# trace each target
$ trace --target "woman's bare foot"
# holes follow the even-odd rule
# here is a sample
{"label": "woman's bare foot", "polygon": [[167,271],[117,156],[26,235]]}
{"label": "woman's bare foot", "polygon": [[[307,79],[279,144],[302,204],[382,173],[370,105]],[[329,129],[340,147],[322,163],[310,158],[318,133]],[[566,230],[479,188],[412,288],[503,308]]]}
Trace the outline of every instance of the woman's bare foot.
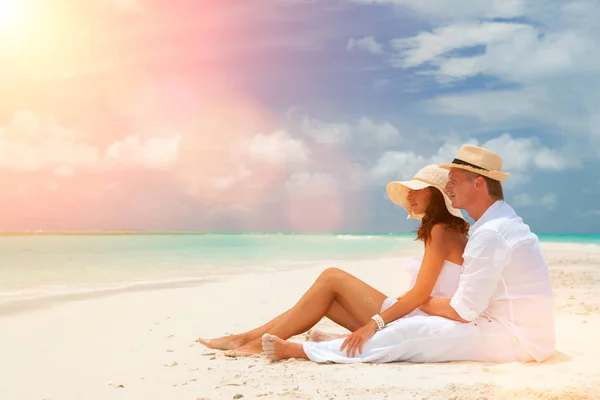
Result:
{"label": "woman's bare foot", "polygon": [[307,341],[318,342],[328,341],[349,336],[349,334],[336,334],[327,332],[319,329],[313,328],[306,333],[305,338]]}
{"label": "woman's bare foot", "polygon": [[262,337],[262,348],[269,360],[273,362],[279,360],[293,358],[308,359],[301,344],[283,340],[276,336],[268,334],[264,334]]}
{"label": "woman's bare foot", "polygon": [[262,353],[261,339],[259,338],[244,345],[234,349],[225,352],[225,356],[232,357],[247,357],[256,355]]}
{"label": "woman's bare foot", "polygon": [[198,342],[209,348],[213,349],[224,350],[230,350],[235,349],[242,346],[246,344],[244,340],[238,335],[230,335],[218,338],[212,339],[204,339],[200,337],[198,338]]}

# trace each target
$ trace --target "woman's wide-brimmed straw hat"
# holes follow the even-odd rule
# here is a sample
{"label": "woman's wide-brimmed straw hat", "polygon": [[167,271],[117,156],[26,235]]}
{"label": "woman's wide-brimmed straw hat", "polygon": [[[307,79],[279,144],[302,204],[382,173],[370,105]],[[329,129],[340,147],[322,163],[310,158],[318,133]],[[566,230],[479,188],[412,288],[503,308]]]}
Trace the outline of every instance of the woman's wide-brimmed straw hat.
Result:
{"label": "woman's wide-brimmed straw hat", "polygon": [[429,187],[433,187],[439,190],[443,195],[446,207],[451,214],[459,218],[463,218],[461,212],[452,206],[451,200],[445,192],[444,189],[448,181],[448,170],[441,168],[436,165],[428,165],[417,172],[417,173],[410,181],[396,181],[390,182],[387,186],[387,193],[391,201],[405,208],[409,213],[408,218],[421,219],[425,216],[421,214],[414,213],[410,204],[407,198],[410,190],[420,190]]}
{"label": "woman's wide-brimmed straw hat", "polygon": [[450,163],[438,165],[446,169],[457,168],[473,172],[497,181],[502,182],[511,175],[501,171],[503,163],[501,157],[495,153],[487,149],[471,145],[463,145],[459,150],[455,159]]}

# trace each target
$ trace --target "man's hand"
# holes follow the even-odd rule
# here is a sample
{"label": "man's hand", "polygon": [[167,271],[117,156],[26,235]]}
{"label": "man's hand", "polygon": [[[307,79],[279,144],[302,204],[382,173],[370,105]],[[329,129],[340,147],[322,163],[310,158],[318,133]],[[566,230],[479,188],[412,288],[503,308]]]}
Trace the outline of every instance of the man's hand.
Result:
{"label": "man's hand", "polygon": [[346,346],[346,355],[353,358],[355,356],[357,349],[359,354],[362,354],[362,349],[364,344],[368,339],[372,337],[377,330],[377,324],[373,319],[371,321],[348,336],[340,347],[340,351],[343,351]]}

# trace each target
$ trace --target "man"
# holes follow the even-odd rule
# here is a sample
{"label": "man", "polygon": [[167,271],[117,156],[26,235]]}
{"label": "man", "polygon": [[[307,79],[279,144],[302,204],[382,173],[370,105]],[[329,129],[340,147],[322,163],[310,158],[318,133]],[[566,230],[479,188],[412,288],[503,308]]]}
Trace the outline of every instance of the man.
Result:
{"label": "man", "polygon": [[502,183],[510,175],[502,171],[502,159],[493,152],[476,146],[463,145],[452,163],[439,166],[450,170],[446,191],[452,201],[453,207],[463,209],[476,221],[469,231],[469,239],[464,254],[463,270],[457,292],[451,299],[435,298],[422,306],[421,310],[429,314],[463,322],[484,323],[486,319],[499,322],[513,340],[512,350],[522,355],[518,360],[531,359],[540,362],[548,358],[554,350],[554,311],[552,290],[548,269],[537,238],[512,208],[504,201]]}
{"label": "man", "polygon": [[452,163],[439,166],[450,170],[446,191],[452,201],[452,207],[463,209],[477,222],[469,230],[469,239],[463,255],[464,263],[458,289],[452,298],[432,298],[419,308],[429,316],[414,316],[398,319],[382,327],[377,321],[379,329],[365,344],[360,358],[345,357],[340,348],[343,339],[304,345],[285,341],[270,335],[263,336],[263,348],[271,360],[286,358],[305,358],[318,362],[373,362],[380,363],[397,361],[428,362],[462,361],[466,360],[490,362],[543,361],[549,358],[554,350],[554,312],[553,297],[549,272],[537,238],[504,200],[502,183],[510,175],[502,171],[502,159],[496,154],[479,146],[463,145]]}

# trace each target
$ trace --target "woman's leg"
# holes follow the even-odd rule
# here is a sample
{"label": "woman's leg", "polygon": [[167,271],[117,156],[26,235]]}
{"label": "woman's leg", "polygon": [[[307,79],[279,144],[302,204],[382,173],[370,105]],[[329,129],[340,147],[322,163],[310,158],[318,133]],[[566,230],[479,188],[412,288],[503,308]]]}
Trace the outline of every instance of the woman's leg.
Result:
{"label": "woman's leg", "polygon": [[[347,329],[348,331],[353,332],[362,326],[353,316],[349,314],[347,310],[342,307],[341,304],[335,301],[326,315],[329,319]],[[316,328],[312,328],[306,332],[305,339],[309,341],[313,341],[317,342],[336,339],[335,338],[345,337],[349,335],[349,333],[341,334],[327,332]]]}
{"label": "woman's leg", "polygon": [[[282,321],[282,318],[292,311],[290,309],[267,323],[255,329],[239,334],[231,335],[213,339],[209,339],[197,338],[200,343],[212,349],[229,350],[238,348],[250,342],[260,338],[272,328]],[[362,326],[343,306],[336,301],[333,302],[326,316],[334,322],[347,329],[352,332]]]}
{"label": "woman's leg", "polygon": [[254,337],[259,332],[261,335],[228,355],[239,356],[255,354],[262,351],[261,336],[266,332],[285,340],[295,335],[305,332],[317,323],[325,316],[336,302],[351,315],[355,321],[352,325],[353,330],[367,323],[373,315],[379,312],[386,297],[385,295],[354,276],[336,268],[329,268],[323,272],[311,287],[296,304],[293,308],[274,320],[253,332]]}
{"label": "woman's leg", "polygon": [[286,341],[281,339],[276,336],[265,334],[262,338],[262,348],[270,361],[275,361],[292,358],[310,360],[304,351],[302,344]]}
{"label": "woman's leg", "polygon": [[[294,309],[292,308],[265,324],[253,330],[240,334],[230,335],[213,339],[209,339],[197,338],[200,343],[210,348],[215,349],[226,350],[235,349],[255,340],[261,338],[263,334],[268,332],[278,324],[282,322],[287,315]],[[353,332],[364,324],[359,321],[336,300],[330,306],[326,316],[334,322]],[[364,291],[368,292],[373,291],[370,297],[375,298],[382,296],[385,300],[385,295],[361,281],[357,278],[345,272],[335,268],[329,268],[322,273],[307,293],[319,283],[326,279],[331,281],[332,275],[342,275],[348,279],[358,281],[356,286],[365,286]]]}

